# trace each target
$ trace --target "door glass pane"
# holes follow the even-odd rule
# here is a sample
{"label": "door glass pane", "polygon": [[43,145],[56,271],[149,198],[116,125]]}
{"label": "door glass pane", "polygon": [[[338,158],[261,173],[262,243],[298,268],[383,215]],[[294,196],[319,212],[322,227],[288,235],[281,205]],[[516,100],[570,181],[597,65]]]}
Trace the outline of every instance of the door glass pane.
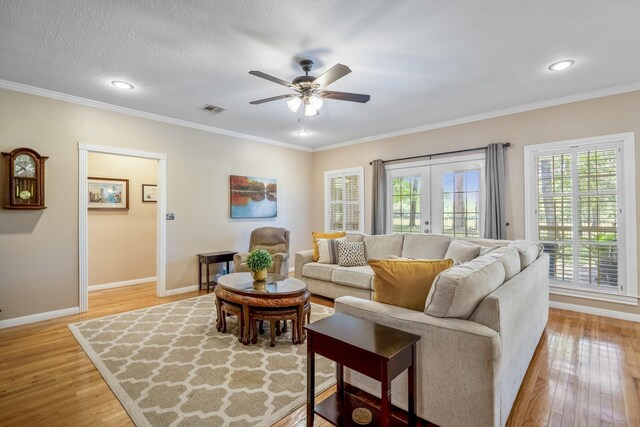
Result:
{"label": "door glass pane", "polygon": [[480,198],[480,172],[477,168],[472,170],[453,172],[447,172],[442,174],[442,220],[443,234],[455,237],[459,236],[474,237],[480,237]]}
{"label": "door glass pane", "polygon": [[420,206],[421,186],[421,176],[408,176],[406,177],[396,177],[392,179],[392,233],[421,233],[421,228],[420,224],[421,218]]}

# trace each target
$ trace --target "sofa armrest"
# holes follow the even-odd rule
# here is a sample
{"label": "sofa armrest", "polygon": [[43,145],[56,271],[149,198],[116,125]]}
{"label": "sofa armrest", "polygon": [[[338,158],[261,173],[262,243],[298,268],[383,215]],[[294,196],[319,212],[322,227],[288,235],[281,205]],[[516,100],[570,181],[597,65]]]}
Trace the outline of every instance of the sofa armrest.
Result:
{"label": "sofa armrest", "polygon": [[302,280],[302,267],[306,264],[312,262],[313,250],[307,250],[303,251],[295,253],[295,278]]}
{"label": "sofa armrest", "polygon": [[[489,327],[463,319],[433,317],[421,312],[353,297],[341,297],[335,300],[335,311],[361,318],[418,335],[422,338],[417,342],[416,361],[416,375],[417,415],[438,425],[461,426],[478,425],[500,427],[500,382],[501,342],[499,333]],[[380,397],[379,383],[352,370],[345,368],[345,381],[375,396]],[[407,410],[407,376],[406,371],[392,382],[392,404]]]}

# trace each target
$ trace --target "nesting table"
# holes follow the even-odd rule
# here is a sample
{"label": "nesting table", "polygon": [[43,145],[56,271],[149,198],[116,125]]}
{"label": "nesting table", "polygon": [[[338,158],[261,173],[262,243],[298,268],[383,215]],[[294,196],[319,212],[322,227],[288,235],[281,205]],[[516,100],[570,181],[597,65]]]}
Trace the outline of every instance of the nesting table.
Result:
{"label": "nesting table", "polygon": [[256,320],[265,320],[271,322],[272,339],[270,343],[273,347],[275,340],[274,334],[276,322],[292,320],[292,344],[303,344],[306,338],[306,334],[303,328],[305,317],[309,317],[310,309],[310,294],[305,283],[298,279],[271,274],[267,275],[267,280],[260,282],[254,281],[250,273],[235,273],[221,276],[215,289],[217,317],[216,327],[219,332],[226,332],[226,317],[227,313],[238,315],[240,327],[240,341],[245,345],[257,342]]}

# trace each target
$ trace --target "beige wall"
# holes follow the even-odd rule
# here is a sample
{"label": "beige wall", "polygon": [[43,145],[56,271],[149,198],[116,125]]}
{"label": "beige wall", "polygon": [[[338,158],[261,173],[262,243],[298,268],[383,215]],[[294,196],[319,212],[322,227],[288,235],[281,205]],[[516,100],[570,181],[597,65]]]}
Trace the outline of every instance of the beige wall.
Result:
{"label": "beige wall", "polygon": [[[313,198],[309,192],[312,167],[312,154],[129,116],[51,99],[0,89],[0,152],[23,146],[33,148],[50,159],[46,162],[46,210],[36,212],[0,210],[0,320],[78,306],[78,141],[96,144],[167,153],[167,193],[168,211],[176,214],[176,220],[167,222],[167,290],[197,284],[197,252],[219,250],[247,250],[250,231],[256,227],[270,225],[286,227],[291,231],[291,253],[308,248],[311,223],[308,207]],[[278,179],[278,218],[274,220],[233,221],[229,219],[228,178],[229,174],[250,175]]]}
{"label": "beige wall", "polygon": [[142,184],[157,184],[157,160],[98,153],[88,153],[88,177],[129,179],[129,210],[101,210],[89,209],[88,214],[88,282],[90,286],[152,277],[156,275],[156,203],[142,201]]}
{"label": "beige wall", "polygon": [[[640,136],[640,91],[548,108],[434,130],[314,153],[314,172],[312,182],[312,194],[321,195],[323,191],[323,171],[360,166],[365,167],[365,231],[371,232],[371,186],[372,169],[368,162],[375,159],[389,159],[483,146],[493,142],[511,142],[512,146],[507,150],[506,165],[507,184],[506,188],[508,232],[508,238],[524,238],[524,200],[523,149],[525,145],[626,132],[636,132],[636,141]],[[556,301],[640,314],[640,307],[598,302],[574,298],[551,296]],[[312,207],[313,229],[323,230],[323,197],[314,197]],[[640,173],[640,150],[636,150],[636,171]],[[635,185],[640,189],[637,172]]]}

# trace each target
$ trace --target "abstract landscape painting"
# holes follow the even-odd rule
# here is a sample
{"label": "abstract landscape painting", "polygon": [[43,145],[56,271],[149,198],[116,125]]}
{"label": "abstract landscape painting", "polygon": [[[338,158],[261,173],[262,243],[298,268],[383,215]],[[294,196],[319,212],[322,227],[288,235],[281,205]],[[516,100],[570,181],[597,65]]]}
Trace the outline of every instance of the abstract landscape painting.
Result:
{"label": "abstract landscape painting", "polygon": [[230,194],[231,218],[275,218],[277,215],[277,184],[275,179],[230,175]]}

